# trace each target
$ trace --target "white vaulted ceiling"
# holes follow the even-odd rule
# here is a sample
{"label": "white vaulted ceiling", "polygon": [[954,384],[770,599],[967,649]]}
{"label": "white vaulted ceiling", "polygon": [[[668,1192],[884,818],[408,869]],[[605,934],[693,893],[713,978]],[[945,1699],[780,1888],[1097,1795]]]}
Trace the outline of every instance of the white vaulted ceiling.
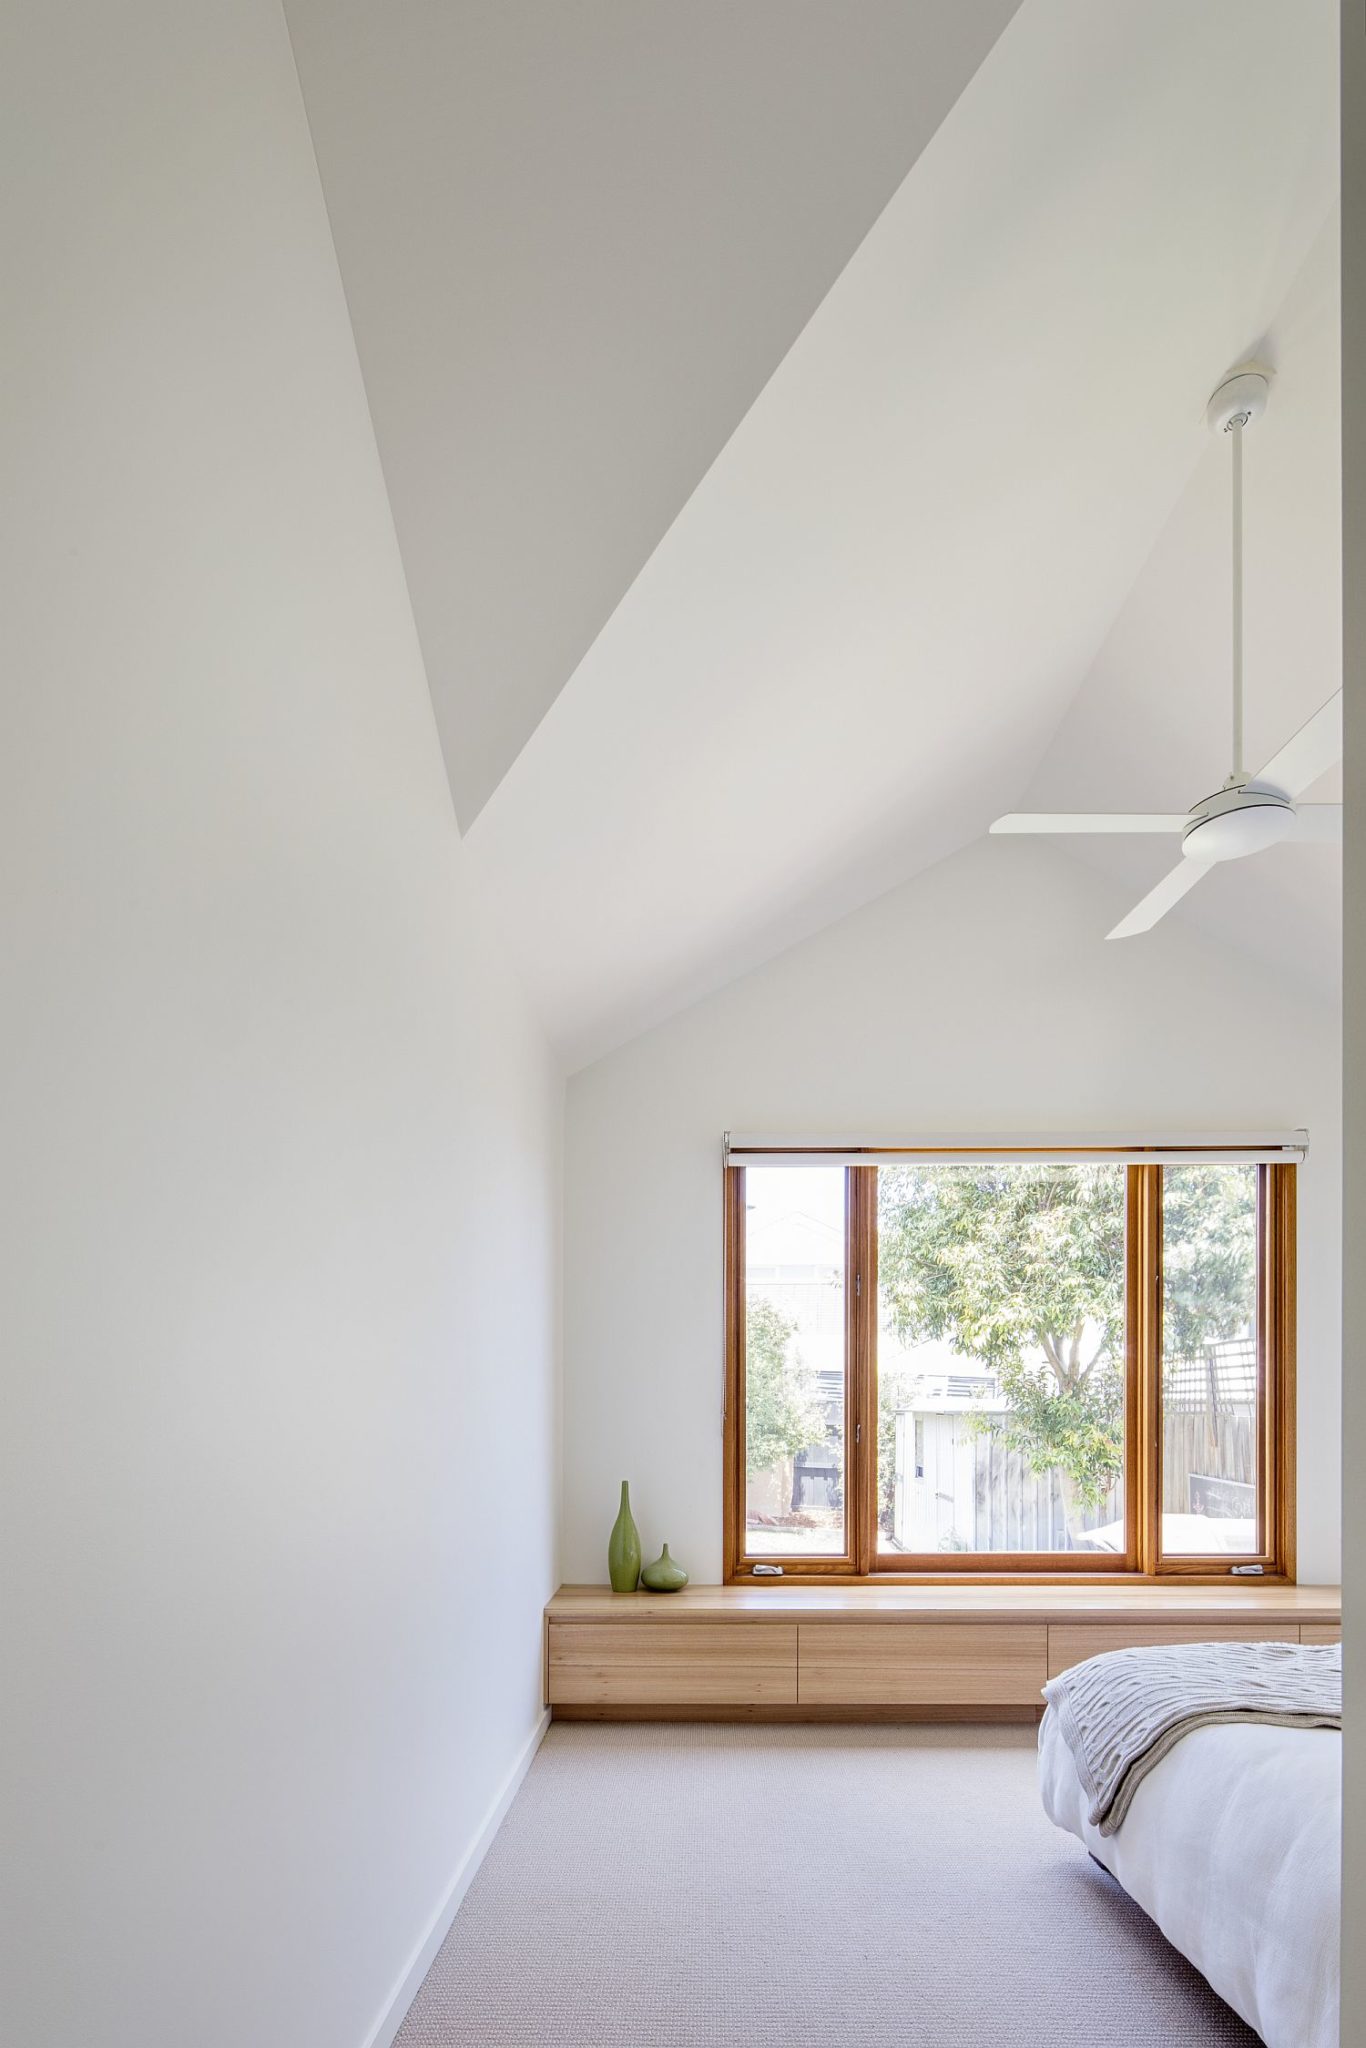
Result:
{"label": "white vaulted ceiling", "polygon": [[287,0],[287,12],[461,828],[469,826],[710,463],[976,69],[1020,0],[860,0],[855,17],[827,0],[320,0]]}
{"label": "white vaulted ceiling", "polygon": [[[1023,797],[1099,808],[1095,763],[1128,747],[1120,716],[1142,727],[1131,776],[1167,735],[1173,787],[1132,789],[1142,807],[1183,808],[1210,785],[1180,706],[1205,680],[1179,664],[1153,687],[1097,679],[1170,519],[1202,532],[1205,398],[1223,371],[1264,342],[1326,219],[1335,187],[1333,0],[1026,0],[1017,13],[953,3],[845,11],[820,8],[366,8],[292,0],[289,14],[468,853],[550,1028],[573,1063],[586,1059],[965,842]],[[645,203],[602,226],[573,167],[640,84],[639,19],[666,36],[709,141],[676,113],[611,131],[669,185],[666,214],[681,273],[667,295]],[[1254,699],[1275,739],[1292,698],[1313,710],[1331,651],[1317,652]],[[528,74],[561,87],[550,177],[535,138],[517,135]],[[431,135],[453,22],[481,25],[450,95],[448,158]],[[772,122],[772,66],[794,85],[799,67],[818,152]],[[716,113],[705,92],[733,23],[764,17]],[[532,293],[522,273],[537,238],[587,250],[575,278],[561,266]],[[749,162],[731,125],[748,96],[766,124]],[[475,180],[448,222],[436,172],[445,164]],[[1222,732],[1226,664],[1217,656],[1210,717]],[[646,271],[636,294],[617,272],[635,248]],[[594,25],[593,61],[571,46],[577,20]],[[606,330],[616,333],[611,377],[591,353]],[[371,46],[396,19],[402,57]],[[710,182],[720,153],[733,221]],[[837,30],[821,73],[820,20]],[[1198,602],[1172,599],[1210,637]],[[871,73],[900,64],[889,93]]]}

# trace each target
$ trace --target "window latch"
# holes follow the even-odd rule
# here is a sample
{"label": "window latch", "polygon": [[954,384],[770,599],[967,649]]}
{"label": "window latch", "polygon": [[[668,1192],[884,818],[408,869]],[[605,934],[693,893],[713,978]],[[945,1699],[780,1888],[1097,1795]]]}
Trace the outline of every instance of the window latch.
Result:
{"label": "window latch", "polygon": [[752,1568],[752,1576],[783,1576],[783,1569],[780,1565],[768,1564],[755,1564]]}
{"label": "window latch", "polygon": [[1264,1576],[1264,1566],[1258,1562],[1249,1564],[1236,1564],[1230,1567],[1231,1575],[1242,1576]]}

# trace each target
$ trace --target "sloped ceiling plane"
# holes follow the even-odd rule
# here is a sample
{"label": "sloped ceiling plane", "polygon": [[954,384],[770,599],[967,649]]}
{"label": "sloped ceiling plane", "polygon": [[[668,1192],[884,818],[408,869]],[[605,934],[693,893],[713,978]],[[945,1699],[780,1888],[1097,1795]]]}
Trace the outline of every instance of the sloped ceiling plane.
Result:
{"label": "sloped ceiling plane", "polygon": [[[555,1041],[577,1065],[978,836],[999,810],[1044,802],[1101,735],[1103,705],[1198,756],[1204,682],[1175,656],[1137,692],[1114,636],[1161,541],[1203,476],[1205,400],[1222,374],[1267,338],[1326,236],[1335,183],[1335,11],[1331,0],[1140,0],[869,2],[851,16],[818,0],[497,4],[288,0],[288,16],[460,824],[475,869]],[[1326,696],[1322,674],[1264,677],[1273,731]],[[1210,718],[1226,701],[1223,662],[1209,679]],[[1258,702],[1249,608],[1249,720]]]}

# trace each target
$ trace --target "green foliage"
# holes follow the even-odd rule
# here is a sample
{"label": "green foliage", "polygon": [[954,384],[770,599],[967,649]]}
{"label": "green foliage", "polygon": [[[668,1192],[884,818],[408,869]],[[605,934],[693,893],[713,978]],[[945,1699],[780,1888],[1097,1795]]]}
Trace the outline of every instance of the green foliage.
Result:
{"label": "green foliage", "polygon": [[788,1344],[797,1327],[766,1300],[751,1298],[747,1303],[745,1359],[746,1463],[749,1477],[761,1475],[783,1460],[822,1440],[827,1432],[818,1397],[815,1376],[795,1349],[789,1356]]}
{"label": "green foliage", "polygon": [[1024,1350],[1057,1346],[1059,1383],[1082,1384],[1096,1361],[1122,1348],[1124,1300],[1124,1173],[1114,1166],[986,1165],[884,1169],[880,1184],[879,1281],[903,1340],[946,1339],[955,1351],[1001,1371],[1019,1363]]}
{"label": "green foliage", "polygon": [[[1058,1467],[1071,1504],[1099,1508],[1122,1472],[1125,1242],[1125,1174],[1118,1166],[1037,1164],[887,1168],[880,1177],[880,1280],[885,1304],[903,1343],[945,1340],[958,1355],[991,1366],[1009,1405],[999,1435],[1039,1472]],[[1182,1166],[1164,1173],[1166,1353],[1189,1356],[1214,1338],[1234,1333],[1245,1313],[1256,1249],[1246,1169]]]}
{"label": "green foliage", "polygon": [[1256,1265],[1256,1207],[1250,1169],[1236,1166],[1189,1166],[1165,1170],[1163,1192],[1164,1267],[1163,1272],[1164,1350],[1168,1358],[1196,1357],[1212,1341],[1237,1335],[1244,1326],[1254,1289]]}
{"label": "green foliage", "polygon": [[1087,1508],[1101,1509],[1123,1471],[1123,1412],[1121,1375],[1107,1366],[1084,1390],[1063,1392],[1051,1385],[1048,1371],[1008,1368],[1000,1381],[1010,1406],[999,1432],[1003,1444],[1020,1452],[1037,1474],[1056,1467],[1069,1483],[1073,1502]]}

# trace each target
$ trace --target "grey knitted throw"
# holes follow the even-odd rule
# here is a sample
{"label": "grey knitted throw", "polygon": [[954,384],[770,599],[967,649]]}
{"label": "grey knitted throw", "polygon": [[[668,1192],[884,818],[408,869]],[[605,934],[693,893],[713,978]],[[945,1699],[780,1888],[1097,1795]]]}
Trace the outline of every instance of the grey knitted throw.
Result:
{"label": "grey knitted throw", "polygon": [[1044,1696],[1056,1714],[1091,1805],[1089,1819],[1105,1837],[1117,1832],[1140,1782],[1185,1734],[1212,1724],[1246,1722],[1309,1728],[1341,1728],[1341,1647],[1269,1642],[1215,1642],[1127,1649],[1103,1653],[1068,1670],[1044,1687]]}

